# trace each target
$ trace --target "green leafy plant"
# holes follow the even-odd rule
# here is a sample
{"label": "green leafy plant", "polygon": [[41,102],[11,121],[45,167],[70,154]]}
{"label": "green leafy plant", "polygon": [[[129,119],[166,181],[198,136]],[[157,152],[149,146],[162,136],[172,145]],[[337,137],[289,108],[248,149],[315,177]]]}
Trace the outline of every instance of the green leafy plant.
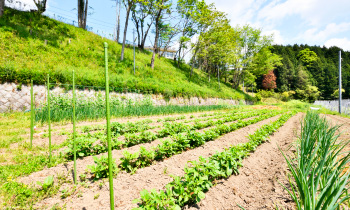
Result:
{"label": "green leafy plant", "polygon": [[188,204],[193,204],[198,202],[205,197],[205,192],[209,190],[212,187],[215,180],[228,177],[233,174],[238,174],[238,168],[242,166],[242,159],[248,156],[250,152],[253,152],[257,146],[264,142],[268,136],[274,132],[286,122],[289,118],[295,114],[295,112],[283,115],[277,120],[268,125],[264,125],[253,134],[249,136],[249,142],[231,147],[222,152],[214,154],[213,156],[207,159],[200,157],[199,161],[191,161],[191,167],[187,167],[184,169],[185,175],[181,177],[177,176],[173,176],[173,181],[166,185],[166,189],[158,192],[154,190],[149,191],[145,190],[140,193],[141,197],[140,199],[134,200],[138,203],[140,208],[149,209],[161,207],[170,209],[174,208],[178,209]]}
{"label": "green leafy plant", "polygon": [[[95,165],[89,165],[88,168],[93,175],[93,178],[96,179],[104,178],[108,177],[109,173],[108,161],[108,157],[107,156],[103,156],[99,157],[93,157]],[[118,171],[117,170],[117,166],[115,162],[115,159],[113,159],[112,163],[112,167],[113,175],[116,175]]]}
{"label": "green leafy plant", "polygon": [[349,179],[350,173],[348,169],[348,165],[350,161],[350,153],[343,154],[344,148],[350,141],[339,140],[337,134],[338,126],[331,127],[325,118],[321,118],[316,112],[308,112],[302,124],[301,136],[296,146],[296,152],[294,157],[288,157],[284,155],[291,173],[292,179],[290,179],[291,189],[285,188],[289,193],[295,202],[298,209],[339,209],[341,204],[350,198],[348,193],[349,187]]}
{"label": "green leafy plant", "polygon": [[42,190],[46,191],[51,187],[52,187],[54,183],[54,180],[53,176],[49,176],[44,180],[45,181],[41,183],[39,180],[38,182],[36,183],[42,187]]}

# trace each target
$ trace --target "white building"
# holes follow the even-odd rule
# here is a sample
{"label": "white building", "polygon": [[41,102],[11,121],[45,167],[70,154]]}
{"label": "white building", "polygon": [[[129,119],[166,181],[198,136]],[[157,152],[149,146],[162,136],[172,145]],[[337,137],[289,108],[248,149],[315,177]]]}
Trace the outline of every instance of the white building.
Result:
{"label": "white building", "polygon": [[[172,49],[166,49],[164,53],[164,54],[163,53],[164,49],[165,48],[160,48],[160,52],[158,53],[163,54],[163,55],[166,58],[170,59],[174,59],[175,56],[177,51]],[[153,52],[153,47],[145,47],[145,50],[152,52]]]}

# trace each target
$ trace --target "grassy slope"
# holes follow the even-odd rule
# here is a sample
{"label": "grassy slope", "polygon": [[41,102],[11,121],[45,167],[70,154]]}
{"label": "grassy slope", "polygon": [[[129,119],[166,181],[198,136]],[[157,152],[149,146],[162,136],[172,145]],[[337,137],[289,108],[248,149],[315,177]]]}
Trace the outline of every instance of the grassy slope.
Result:
{"label": "grassy slope", "polygon": [[[152,53],[139,51],[136,52],[136,76],[133,75],[133,54],[132,48],[127,48],[125,52],[125,60],[120,62],[121,45],[100,36],[46,17],[24,12],[15,11],[10,9],[5,9],[5,14],[0,20],[0,82],[14,82],[28,84],[31,78],[38,84],[45,84],[46,73],[50,73],[51,81],[58,83],[71,83],[72,70],[76,70],[77,85],[96,86],[104,86],[104,67],[103,42],[107,42],[109,46],[109,55],[110,85],[119,88],[125,88],[164,94],[168,97],[173,96],[191,96],[214,97],[241,99],[251,99],[251,97],[231,88],[223,83],[220,89],[215,79],[209,82],[205,74],[197,70],[190,81],[189,76],[190,68],[187,64],[178,69],[173,61],[165,58],[156,59],[154,71],[149,66]],[[44,45],[46,39],[48,44]]]}

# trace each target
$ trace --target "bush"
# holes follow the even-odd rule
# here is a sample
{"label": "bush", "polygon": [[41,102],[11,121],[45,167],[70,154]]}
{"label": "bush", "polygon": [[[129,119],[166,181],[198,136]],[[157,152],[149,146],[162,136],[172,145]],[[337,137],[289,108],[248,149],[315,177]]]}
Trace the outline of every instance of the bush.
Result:
{"label": "bush", "polygon": [[316,86],[312,86],[308,85],[305,90],[297,89],[296,88],[296,93],[295,95],[296,99],[299,99],[303,101],[312,103],[318,99],[320,95],[320,92]]}

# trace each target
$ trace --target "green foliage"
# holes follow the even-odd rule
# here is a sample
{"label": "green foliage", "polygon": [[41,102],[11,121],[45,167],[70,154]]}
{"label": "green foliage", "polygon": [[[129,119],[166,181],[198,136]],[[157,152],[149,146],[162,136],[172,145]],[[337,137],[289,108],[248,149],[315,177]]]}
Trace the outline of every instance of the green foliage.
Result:
{"label": "green foliage", "polygon": [[[110,97],[110,110],[111,116],[117,117],[134,116],[157,115],[162,114],[183,113],[201,111],[208,111],[226,108],[226,105],[213,105],[193,106],[187,105],[183,106],[177,105],[171,105],[157,106],[152,104],[149,96],[141,100],[136,101],[132,100],[126,100],[115,97]],[[106,113],[105,106],[105,97],[99,94],[92,98],[87,98],[82,94],[78,94],[76,101],[76,120],[79,121],[84,120],[104,118]],[[66,120],[71,120],[72,114],[72,100],[71,96],[65,95],[61,95],[57,96],[51,95],[50,111],[51,121],[56,122]],[[42,123],[47,122],[48,118],[47,117],[48,107],[46,103],[40,109],[36,110],[35,115],[36,115],[35,119]]]}
{"label": "green foliage", "polygon": [[41,186],[44,191],[46,191],[51,187],[52,187],[54,183],[54,179],[53,176],[48,176],[44,181],[43,183],[42,183],[38,181],[37,184]]}
{"label": "green foliage", "polygon": [[[89,165],[88,168],[93,175],[93,178],[96,179],[107,178],[109,175],[108,158],[107,156],[95,157],[97,156],[93,157],[95,165]],[[112,167],[113,175],[116,175],[117,173],[117,166],[115,162],[115,159],[113,159],[112,162]]]}
{"label": "green foliage", "polygon": [[308,102],[312,103],[316,100],[317,100],[320,95],[320,92],[316,86],[307,86],[305,90],[297,89],[296,88],[295,98],[298,99],[302,99],[300,100]]}
{"label": "green foliage", "polygon": [[173,176],[173,181],[166,185],[166,191],[161,190],[157,193],[154,189],[149,192],[145,190],[140,193],[142,199],[137,199],[140,208],[147,209],[157,208],[164,205],[168,208],[181,208],[188,204],[198,203],[200,200],[205,198],[205,194],[213,185],[216,180],[229,177],[233,174],[238,174],[238,168],[242,166],[242,159],[250,154],[248,153],[255,151],[256,147],[265,142],[267,137],[273,133],[286,122],[289,118],[295,114],[295,111],[281,116],[278,120],[263,126],[252,135],[249,136],[249,142],[231,147],[222,152],[214,154],[213,156],[207,159],[200,157],[199,161],[191,161],[191,167],[184,168],[185,174],[183,177]]}
{"label": "green foliage", "polygon": [[308,112],[302,124],[301,136],[296,146],[296,150],[295,157],[288,157],[284,155],[291,173],[293,179],[289,179],[291,187],[286,189],[294,200],[298,209],[339,209],[341,204],[350,198],[348,193],[349,185],[349,174],[348,165],[350,161],[350,153],[343,154],[344,147],[350,142],[348,141],[339,140],[337,133],[338,127],[331,127],[325,118],[321,118],[316,112]]}
{"label": "green foliage", "polygon": [[350,52],[344,51],[337,47],[331,47],[329,48],[325,47],[302,45],[297,45],[289,46],[274,45],[271,49],[272,52],[282,57],[282,66],[278,66],[275,70],[277,87],[277,92],[296,91],[296,89],[305,90],[307,89],[308,85],[316,86],[320,92],[320,99],[332,100],[334,98],[333,94],[335,89],[338,85],[338,80],[339,50],[341,50],[342,58],[342,86],[345,91],[343,95],[344,98],[349,98],[350,96]]}
{"label": "green foliage", "polygon": [[[45,16],[35,15],[29,12],[22,12],[6,8],[0,22],[0,83],[9,82],[16,82],[24,85],[29,84],[31,77],[35,84],[45,84],[46,73],[49,73],[52,83],[61,84],[72,83],[71,73],[74,68],[76,75],[76,85],[104,87],[105,79],[102,73],[104,69],[103,42],[107,42],[109,47],[109,54],[111,58],[120,58],[121,45],[111,40],[105,39],[97,35],[84,30],[49,18]],[[126,89],[139,90],[142,94],[150,91],[154,93],[167,94],[171,91],[173,96],[185,97],[189,96],[246,99],[251,99],[248,95],[232,89],[229,85],[222,84],[220,89],[216,81],[208,82],[206,78],[196,69],[190,79],[190,66],[183,63],[179,69],[174,61],[164,58],[156,59],[154,70],[147,65],[151,59],[150,52],[136,49],[136,75],[133,74],[133,52],[131,48],[126,47],[123,61],[116,59],[110,59],[109,63],[110,75],[110,86],[116,88],[119,92]],[[47,39],[47,45],[44,44]]]}
{"label": "green foliage", "polygon": [[[203,133],[195,131],[189,129],[186,133],[182,134],[176,134],[172,136],[172,140],[164,140],[162,144],[158,144],[155,148],[151,148],[149,151],[142,147],[139,152],[132,154],[126,151],[123,152],[124,157],[120,159],[121,161],[120,167],[128,172],[134,173],[137,169],[151,165],[155,161],[160,161],[187,150],[198,147],[204,144],[208,141],[211,141],[217,138],[221,135],[228,133],[243,127],[247,126],[276,115],[281,112],[273,111],[262,110],[255,112],[243,113],[229,117],[228,117],[223,121],[218,121],[216,126]],[[233,121],[237,121],[238,122],[232,123],[227,125],[222,123]],[[241,120],[243,119],[252,117],[259,115],[259,116],[249,120]]]}

